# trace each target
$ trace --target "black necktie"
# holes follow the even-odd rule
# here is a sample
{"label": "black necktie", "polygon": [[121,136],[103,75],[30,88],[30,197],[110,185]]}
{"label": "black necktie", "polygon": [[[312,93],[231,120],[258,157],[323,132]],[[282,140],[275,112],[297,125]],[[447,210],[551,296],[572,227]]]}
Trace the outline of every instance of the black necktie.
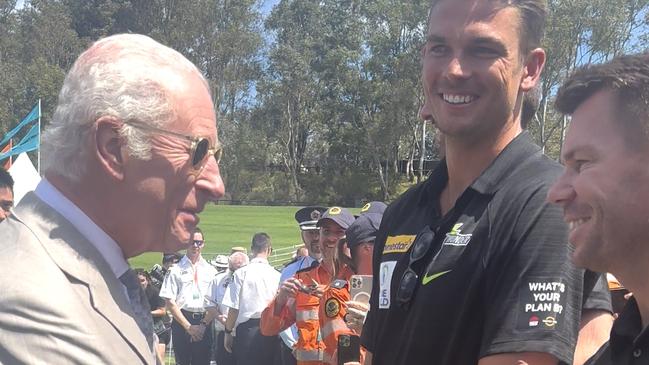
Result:
{"label": "black necktie", "polygon": [[130,269],[118,279],[126,286],[129,299],[134,315],[134,319],[145,336],[150,348],[153,346],[153,321],[150,311],[150,307],[144,291],[140,285],[137,275],[134,270]]}

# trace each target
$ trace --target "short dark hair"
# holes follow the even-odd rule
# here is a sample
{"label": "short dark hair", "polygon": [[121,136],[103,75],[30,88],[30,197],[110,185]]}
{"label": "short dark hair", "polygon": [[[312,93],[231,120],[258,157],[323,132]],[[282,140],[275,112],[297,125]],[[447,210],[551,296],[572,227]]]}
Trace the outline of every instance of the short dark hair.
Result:
{"label": "short dark hair", "polygon": [[649,129],[649,52],[638,54],[617,57],[605,63],[583,66],[570,76],[559,89],[555,104],[557,110],[564,114],[572,114],[584,102],[593,95],[602,90],[611,90],[616,97],[616,111],[630,117],[617,119],[624,127],[625,136],[634,144],[628,144],[634,146],[647,145],[648,141]]}
{"label": "short dark hair", "polygon": [[258,253],[263,251],[266,250],[271,247],[271,239],[269,235],[263,232],[262,232],[254,234],[252,240],[251,247],[251,251]]}
{"label": "short dark hair", "polygon": [[[540,47],[542,39],[544,35],[547,12],[547,0],[488,0],[502,3],[506,7],[512,7],[518,10],[520,14],[520,22],[519,24],[521,33],[520,42],[520,49],[523,54],[528,52],[533,49]],[[431,0],[431,6],[429,14],[429,19],[433,9],[441,0]]]}
{"label": "short dark hair", "polygon": [[133,270],[135,272],[137,276],[144,276],[147,280],[148,283],[151,283],[151,278],[149,274],[145,269],[141,268],[137,268]]}
{"label": "short dark hair", "polygon": [[8,188],[13,192],[14,181],[9,172],[2,168],[0,168],[0,188]]}
{"label": "short dark hair", "polygon": [[197,227],[192,230],[192,231],[190,235],[190,240],[191,242],[194,238],[195,234],[199,233],[200,234],[202,235],[204,241],[205,239],[205,235],[201,229]]}

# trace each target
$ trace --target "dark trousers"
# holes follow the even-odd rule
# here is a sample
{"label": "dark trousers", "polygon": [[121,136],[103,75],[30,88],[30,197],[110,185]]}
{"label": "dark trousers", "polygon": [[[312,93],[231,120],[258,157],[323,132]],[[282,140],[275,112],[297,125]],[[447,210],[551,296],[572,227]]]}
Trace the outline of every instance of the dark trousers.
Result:
{"label": "dark trousers", "polygon": [[233,354],[228,352],[227,351],[224,346],[224,342],[225,332],[223,331],[217,331],[216,349],[217,347],[215,360],[217,365],[235,365],[235,359]]}
{"label": "dark trousers", "polygon": [[[212,336],[212,331],[207,329],[201,341],[197,342],[191,342],[191,338],[186,332],[184,328],[174,320],[172,324],[172,341],[175,357],[176,365],[209,365],[210,361],[210,356]],[[200,324],[203,316],[184,311],[181,311],[191,324]]]}
{"label": "dark trousers", "polygon": [[237,365],[256,365],[272,363],[277,346],[278,336],[263,336],[259,330],[260,319],[252,319],[240,324],[236,328],[236,336],[234,339],[234,354]]}
{"label": "dark trousers", "polygon": [[276,351],[274,365],[296,365],[297,362],[292,352],[292,349],[287,346],[280,338],[278,345],[278,350]]}

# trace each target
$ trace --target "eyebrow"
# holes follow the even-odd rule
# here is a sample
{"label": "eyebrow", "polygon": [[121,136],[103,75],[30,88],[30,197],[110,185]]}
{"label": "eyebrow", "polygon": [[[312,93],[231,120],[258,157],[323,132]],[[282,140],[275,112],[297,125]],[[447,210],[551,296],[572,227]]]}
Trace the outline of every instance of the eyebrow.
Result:
{"label": "eyebrow", "polygon": [[567,161],[571,161],[576,159],[575,155],[579,153],[594,155],[596,154],[596,152],[592,147],[583,145],[578,145],[569,150],[564,154],[563,155],[561,159],[564,164]]}

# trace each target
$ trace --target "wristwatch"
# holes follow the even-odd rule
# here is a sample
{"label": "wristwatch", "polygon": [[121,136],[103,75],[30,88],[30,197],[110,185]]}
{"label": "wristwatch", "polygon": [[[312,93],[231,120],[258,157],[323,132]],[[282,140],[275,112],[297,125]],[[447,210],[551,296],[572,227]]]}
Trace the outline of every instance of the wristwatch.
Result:
{"label": "wristwatch", "polygon": [[225,328],[224,331],[226,334],[230,334],[232,333],[232,329],[229,329]]}

